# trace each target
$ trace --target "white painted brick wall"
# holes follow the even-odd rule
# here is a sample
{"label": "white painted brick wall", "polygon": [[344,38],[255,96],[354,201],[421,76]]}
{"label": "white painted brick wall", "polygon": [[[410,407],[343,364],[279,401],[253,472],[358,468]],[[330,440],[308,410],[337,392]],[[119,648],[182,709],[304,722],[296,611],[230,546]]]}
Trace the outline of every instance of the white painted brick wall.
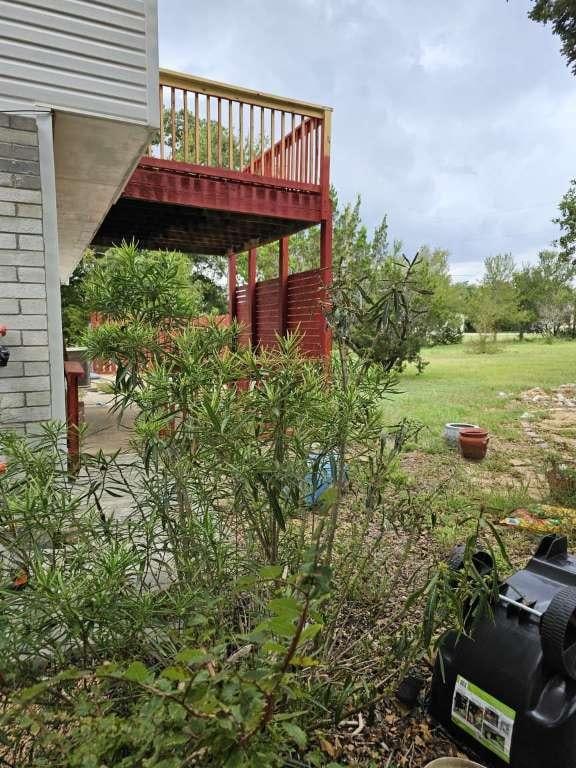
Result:
{"label": "white painted brick wall", "polygon": [[49,362],[24,362],[23,375],[30,376],[34,376],[49,375]]}
{"label": "white painted brick wall", "polygon": [[46,314],[47,310],[47,304],[46,300],[25,299],[21,299],[19,303],[19,311],[24,314]]}
{"label": "white painted brick wall", "polygon": [[10,348],[10,360],[6,368],[0,368],[0,430],[6,429],[34,433],[40,422],[51,418],[50,353],[48,344],[41,185],[40,180],[37,130],[31,130],[31,121],[22,122],[18,116],[5,116],[0,127],[0,323],[8,327],[6,338],[0,340]]}
{"label": "white painted brick wall", "polygon": [[40,252],[21,250],[15,250],[5,249],[0,251],[0,264],[10,266],[27,266],[36,267],[44,265],[44,253]]}

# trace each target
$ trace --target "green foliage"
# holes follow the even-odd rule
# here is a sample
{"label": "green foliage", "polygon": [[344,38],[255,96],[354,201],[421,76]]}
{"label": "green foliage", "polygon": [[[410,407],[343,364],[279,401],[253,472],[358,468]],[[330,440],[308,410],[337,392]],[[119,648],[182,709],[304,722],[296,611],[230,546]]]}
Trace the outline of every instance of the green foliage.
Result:
{"label": "green foliage", "polygon": [[560,215],[552,221],[560,226],[561,233],[557,244],[560,250],[561,257],[569,264],[573,266],[576,260],[576,179],[573,179],[568,190],[559,203]]}
{"label": "green foliage", "polygon": [[[102,274],[102,269],[111,275],[109,267],[114,258],[111,254],[129,251],[134,259],[131,278],[135,280],[139,278],[144,268],[150,263],[152,268],[145,279],[154,281],[167,267],[167,259],[179,262],[180,277],[185,285],[192,280],[195,296],[195,314],[225,314],[227,307],[225,292],[221,286],[225,270],[224,258],[176,254],[165,254],[161,252],[138,252],[134,244],[128,246],[124,244],[121,248],[109,250],[106,255],[98,255],[88,250],[73,271],[68,284],[61,285],[61,298],[64,341],[67,346],[81,344],[89,324],[91,315],[101,303],[101,295],[104,290],[110,292],[110,285],[95,289],[95,279],[90,276],[91,269],[99,267],[98,275]],[[135,306],[142,297],[142,292],[149,291],[150,286],[145,283],[132,299]],[[125,308],[125,300],[120,296],[121,305]],[[122,279],[126,279],[127,275],[116,275]],[[134,266],[139,259],[140,267]],[[106,266],[100,267],[103,259]],[[140,254],[137,260],[136,253]]]}
{"label": "green foliage", "polygon": [[[136,435],[130,455],[83,457],[76,477],[69,476],[60,432],[50,425],[40,437],[2,436],[9,469],[0,476],[0,569],[5,588],[0,591],[1,673],[13,690],[6,692],[0,734],[4,757],[14,764],[82,766],[271,765],[302,759],[319,766],[329,763],[316,743],[330,726],[388,696],[409,666],[431,650],[443,622],[461,624],[460,602],[444,591],[445,581],[434,585],[434,610],[426,611],[426,631],[418,624],[431,592],[424,587],[436,573],[435,563],[420,561],[421,542],[436,526],[432,491],[414,491],[400,466],[400,453],[418,437],[419,427],[405,419],[388,427],[381,402],[395,393],[395,376],[369,346],[354,355],[339,335],[335,359],[326,367],[301,357],[297,338],[279,339],[276,350],[235,349],[237,328],[191,327],[187,320],[197,298],[180,258],[167,254],[154,264],[156,284],[147,278],[150,256],[124,246],[91,271],[89,295],[109,321],[86,339],[92,353],[118,360],[121,370],[114,387],[118,407],[137,406]],[[389,291],[364,302],[383,335],[401,316],[404,330],[410,327],[409,278],[386,278]],[[367,323],[352,299],[338,318],[344,329],[347,311]],[[385,545],[394,536],[394,561]],[[404,594],[417,591],[406,608]]]}
{"label": "green foliage", "polygon": [[90,320],[90,309],[86,303],[84,291],[84,283],[89,272],[95,262],[95,256],[91,251],[87,251],[74,270],[67,284],[61,285],[62,320],[64,341],[66,346],[79,344]]}
{"label": "green foliage", "polygon": [[416,362],[421,370],[426,366],[420,355],[421,346],[431,341],[435,333],[441,335],[446,328],[457,328],[460,323],[460,298],[450,279],[446,252],[423,247],[414,259],[409,260],[401,254],[401,242],[389,243],[387,219],[383,219],[371,238],[361,220],[359,197],[354,206],[348,205],[335,216],[334,237],[334,284],[332,292],[333,309],[328,316],[336,338],[364,359],[381,364],[386,371],[399,370],[408,362]]}
{"label": "green foliage", "polygon": [[[363,314],[366,324],[363,328],[355,318],[354,340],[348,332],[345,337],[356,352],[371,343],[375,331],[379,339],[373,354],[383,360],[389,354],[397,359],[400,368],[404,361],[417,361],[422,346],[431,343],[453,343],[460,339],[461,313],[461,295],[458,287],[452,284],[448,267],[448,255],[446,251],[422,247],[410,268],[410,276],[407,281],[407,262],[402,255],[402,247],[399,241],[389,242],[386,216],[371,235],[362,221],[360,196],[354,203],[341,207],[334,188],[332,194],[333,216],[333,260],[336,286],[334,295],[336,304],[340,304],[338,321],[333,315],[332,321],[341,327],[343,303],[350,309],[356,304],[356,310],[348,312],[348,321],[352,321],[351,315]],[[401,341],[391,335],[390,339],[386,338],[385,323],[376,319],[378,312],[387,304],[390,288],[409,284],[411,289],[403,291],[410,305],[410,321]],[[290,237],[289,248],[290,268],[293,272],[319,268],[320,228],[311,228]],[[278,275],[278,247],[276,243],[258,249],[257,273],[259,280],[272,278]],[[389,307],[387,315],[398,333],[404,324],[404,311],[399,303],[396,308]],[[247,280],[247,259],[241,258],[238,263],[239,273]],[[382,326],[375,330],[373,321]]]}
{"label": "green foliage", "polygon": [[523,314],[522,328],[538,327],[546,334],[556,336],[564,325],[573,325],[575,295],[572,283],[575,272],[575,266],[558,252],[547,250],[539,253],[536,265],[527,265],[514,274],[513,280],[519,299],[519,305]]}
{"label": "green foliage", "polygon": [[528,13],[532,20],[546,24],[550,23],[554,32],[560,39],[562,44],[561,50],[574,74],[576,74],[576,0],[533,0],[533,9]]}
{"label": "green foliage", "polygon": [[520,297],[514,279],[516,269],[513,257],[509,254],[498,254],[486,258],[484,264],[485,270],[481,285],[470,287],[467,303],[467,314],[475,329],[482,337],[491,333],[495,342],[498,330],[517,327],[526,320],[526,314],[520,305]]}
{"label": "green foliage", "polygon": [[198,291],[191,278],[188,261],[181,253],[140,251],[135,244],[124,243],[121,247],[110,249],[91,269],[84,287],[86,299],[92,310],[101,313],[110,319],[125,322],[144,320],[152,326],[159,322],[165,323],[168,317],[173,318],[175,325],[190,318],[198,311],[199,299]]}
{"label": "green foliage", "polygon": [[[318,565],[313,550],[297,574],[275,578],[271,593],[281,595],[268,601],[267,617],[245,636],[246,645],[231,654],[222,637],[217,645],[183,646],[172,657],[153,667],[138,660],[122,664],[106,662],[91,670],[68,669],[20,691],[2,720],[3,732],[29,765],[103,766],[180,766],[184,760],[205,766],[236,766],[247,768],[263,765],[281,766],[294,749],[305,750],[309,739],[297,722],[303,713],[290,706],[297,693],[296,671],[316,662],[305,655],[323,624],[309,623],[312,614],[318,622],[318,611],[327,593],[331,573]],[[264,571],[251,582],[252,590],[271,581]],[[287,706],[294,711],[277,711]]]}

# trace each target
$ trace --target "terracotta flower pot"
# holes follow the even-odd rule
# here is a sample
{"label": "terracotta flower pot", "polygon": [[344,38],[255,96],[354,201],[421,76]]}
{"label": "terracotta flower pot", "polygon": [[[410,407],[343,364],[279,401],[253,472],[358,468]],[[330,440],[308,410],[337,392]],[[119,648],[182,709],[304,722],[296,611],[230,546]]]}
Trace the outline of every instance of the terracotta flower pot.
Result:
{"label": "terracotta flower pot", "polygon": [[460,429],[459,442],[460,450],[463,457],[472,460],[481,460],[485,458],[487,452],[489,441],[488,431],[480,428],[474,428],[470,429]]}

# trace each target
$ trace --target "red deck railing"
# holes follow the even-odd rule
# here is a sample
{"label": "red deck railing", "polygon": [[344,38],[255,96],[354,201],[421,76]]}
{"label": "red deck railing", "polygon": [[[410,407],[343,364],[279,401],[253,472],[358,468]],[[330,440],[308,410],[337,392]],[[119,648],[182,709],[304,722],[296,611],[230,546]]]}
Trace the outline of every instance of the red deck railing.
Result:
{"label": "red deck railing", "polygon": [[329,155],[332,110],[328,108],[271,95],[161,69],[160,84],[161,126],[157,141],[149,146],[148,156],[211,168],[219,168],[262,177],[286,181],[298,185],[327,186],[329,172],[326,161]]}

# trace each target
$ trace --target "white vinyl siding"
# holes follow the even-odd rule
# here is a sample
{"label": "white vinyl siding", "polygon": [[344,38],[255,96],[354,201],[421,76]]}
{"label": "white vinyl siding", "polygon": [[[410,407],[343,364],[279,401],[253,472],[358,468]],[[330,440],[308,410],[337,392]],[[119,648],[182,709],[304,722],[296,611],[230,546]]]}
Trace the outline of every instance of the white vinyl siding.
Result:
{"label": "white vinyl siding", "polygon": [[158,74],[156,32],[156,0],[4,0],[0,0],[0,92],[4,99],[11,99],[16,103],[34,104],[154,126],[158,125]]}

